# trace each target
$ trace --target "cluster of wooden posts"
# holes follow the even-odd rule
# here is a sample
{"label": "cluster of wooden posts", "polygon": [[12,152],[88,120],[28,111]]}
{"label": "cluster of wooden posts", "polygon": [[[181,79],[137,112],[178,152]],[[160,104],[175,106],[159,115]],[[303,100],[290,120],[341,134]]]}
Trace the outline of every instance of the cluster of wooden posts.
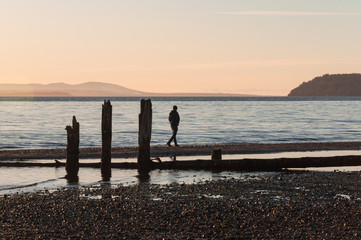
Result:
{"label": "cluster of wooden posts", "polygon": [[[147,175],[151,169],[152,162],[150,158],[150,147],[152,124],[152,104],[150,99],[146,100],[142,99],[141,102],[141,111],[139,115],[139,125],[138,142],[139,144],[137,157],[138,167],[138,171],[140,175]],[[102,138],[101,163],[101,175],[104,181],[110,180],[111,176],[111,152],[112,130],[112,106],[110,101],[105,100],[102,106],[102,122],[101,126]],[[78,181],[79,161],[79,134],[80,126],[75,117],[73,115],[72,126],[66,126],[67,136],[66,163],[66,178],[71,181]]]}

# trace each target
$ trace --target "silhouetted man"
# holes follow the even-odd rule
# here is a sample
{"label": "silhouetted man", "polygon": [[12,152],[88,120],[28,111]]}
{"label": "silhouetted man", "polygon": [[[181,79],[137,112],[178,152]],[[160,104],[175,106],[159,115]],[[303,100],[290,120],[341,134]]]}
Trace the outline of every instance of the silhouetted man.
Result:
{"label": "silhouetted man", "polygon": [[178,126],[180,121],[180,117],[177,111],[177,106],[173,106],[173,110],[169,113],[169,117],[168,119],[170,123],[173,134],[172,136],[167,143],[168,146],[171,146],[171,143],[174,139],[175,146],[178,146],[176,138],[176,135],[178,130]]}

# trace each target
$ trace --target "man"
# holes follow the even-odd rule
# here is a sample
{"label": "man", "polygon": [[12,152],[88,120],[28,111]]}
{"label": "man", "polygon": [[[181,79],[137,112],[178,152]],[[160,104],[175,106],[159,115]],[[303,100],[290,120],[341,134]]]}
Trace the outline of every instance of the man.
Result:
{"label": "man", "polygon": [[177,144],[176,135],[178,130],[178,126],[180,121],[180,117],[177,111],[177,106],[173,106],[173,110],[169,113],[169,117],[168,119],[170,123],[173,134],[172,136],[167,143],[168,146],[171,146],[171,143],[174,139],[175,146],[180,146]]}

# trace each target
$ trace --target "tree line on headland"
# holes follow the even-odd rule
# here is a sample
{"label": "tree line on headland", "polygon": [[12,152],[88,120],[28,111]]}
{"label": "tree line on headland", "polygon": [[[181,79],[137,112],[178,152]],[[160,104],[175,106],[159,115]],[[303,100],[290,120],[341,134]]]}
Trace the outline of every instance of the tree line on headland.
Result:
{"label": "tree line on headland", "polygon": [[304,82],[299,86],[291,91],[287,96],[361,96],[361,74],[354,73],[352,74],[326,74],[322,76],[317,77],[310,81]]}

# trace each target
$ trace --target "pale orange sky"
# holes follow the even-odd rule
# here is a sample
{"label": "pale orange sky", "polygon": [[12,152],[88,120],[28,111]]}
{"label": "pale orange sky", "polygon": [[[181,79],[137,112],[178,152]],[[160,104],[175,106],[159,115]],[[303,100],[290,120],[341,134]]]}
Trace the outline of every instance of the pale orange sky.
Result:
{"label": "pale orange sky", "polygon": [[67,0],[59,1],[37,0],[0,0],[0,83],[48,83],[63,82],[72,84],[93,81],[113,83],[138,90],[153,92],[215,92],[268,95],[286,95],[290,90],[303,82],[327,73],[350,73],[361,72],[361,1],[357,0],[306,0],[302,1],[282,0],[251,0],[247,1],[229,0],[151,0]]}

